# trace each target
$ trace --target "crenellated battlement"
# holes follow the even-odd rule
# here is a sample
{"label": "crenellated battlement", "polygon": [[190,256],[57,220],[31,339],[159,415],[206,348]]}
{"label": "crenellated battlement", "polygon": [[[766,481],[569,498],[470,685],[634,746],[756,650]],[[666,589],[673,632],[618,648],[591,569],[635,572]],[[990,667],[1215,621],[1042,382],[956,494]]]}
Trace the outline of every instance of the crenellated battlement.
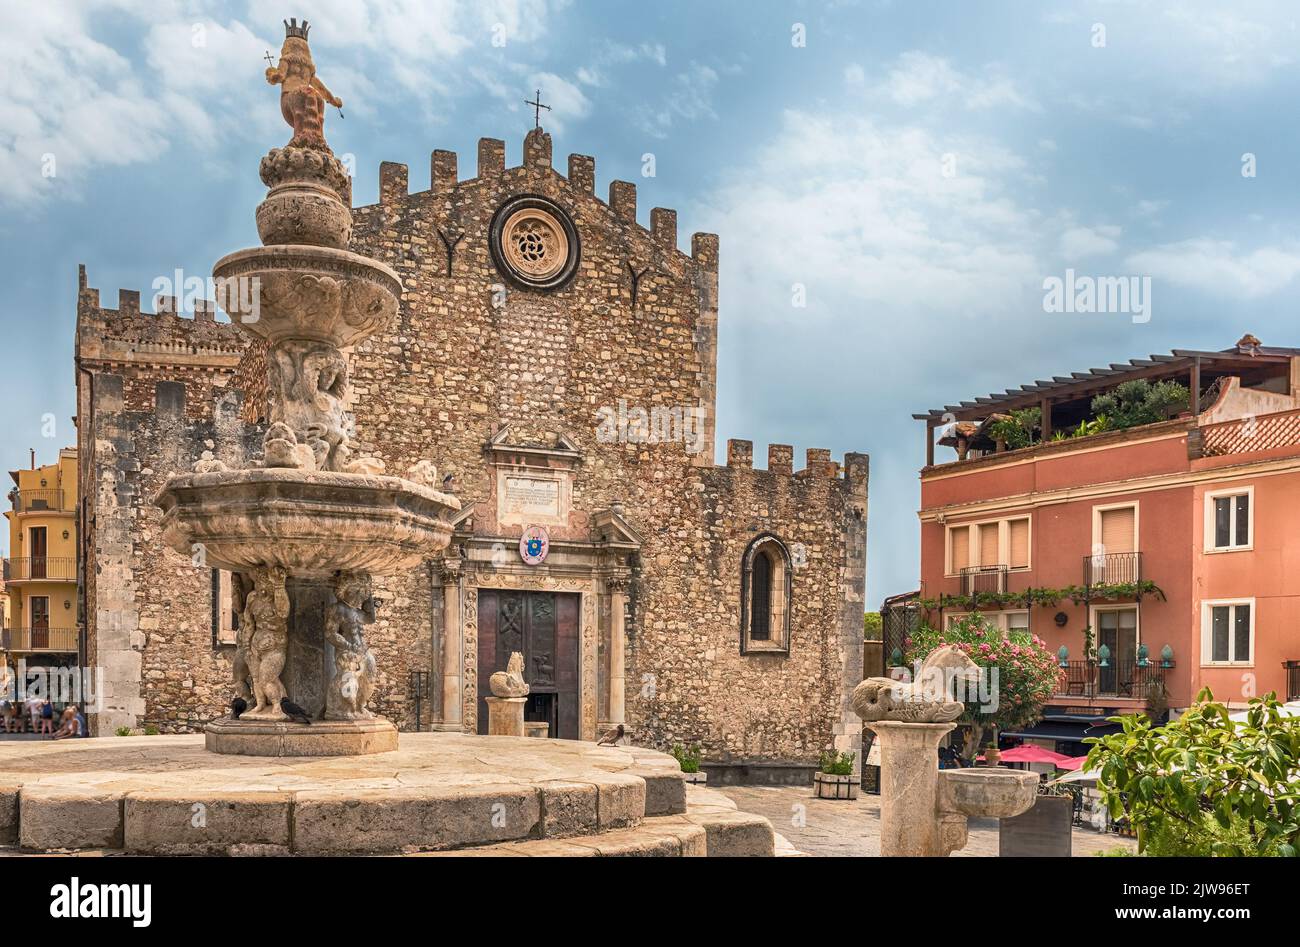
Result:
{"label": "crenellated battlement", "polygon": [[[846,453],[843,464],[832,459],[830,450],[820,448],[806,448],[804,468],[798,471],[793,470],[794,447],[784,444],[769,444],[766,472],[783,476],[810,479],[846,480],[853,491],[865,493],[869,461],[868,455],[859,453]],[[754,470],[753,441],[741,439],[728,439],[726,468],[741,470]]]}
{"label": "crenellated battlement", "polygon": [[142,309],[140,290],[118,289],[117,308],[102,307],[100,290],[89,286],[84,263],[79,268],[76,354],[82,361],[135,362],[177,366],[200,365],[219,370],[231,369],[238,364],[249,342],[233,324],[216,321],[217,304],[211,299],[195,299],[191,316],[181,313],[177,297],[160,295],[155,299],[153,311]]}
{"label": "crenellated battlement", "polygon": [[474,178],[460,179],[458,168],[458,154],[439,148],[431,153],[428,191],[410,192],[409,165],[396,162],[381,162],[379,173],[379,206],[394,208],[417,196],[446,194],[457,188],[490,180],[521,169],[542,169],[565,181],[572,188],[591,197],[608,208],[617,219],[636,226],[662,247],[680,252],[702,268],[716,270],[718,239],[717,234],[698,232],[693,234],[689,253],[678,247],[677,211],[668,208],[652,207],[648,228],[637,220],[637,184],[616,179],[610,182],[607,199],[601,200],[596,194],[595,159],[590,155],[570,154],[567,160],[567,176],[554,169],[551,136],[540,129],[533,129],[524,139],[521,164],[507,169],[505,140],[483,137],[478,141],[476,173]]}

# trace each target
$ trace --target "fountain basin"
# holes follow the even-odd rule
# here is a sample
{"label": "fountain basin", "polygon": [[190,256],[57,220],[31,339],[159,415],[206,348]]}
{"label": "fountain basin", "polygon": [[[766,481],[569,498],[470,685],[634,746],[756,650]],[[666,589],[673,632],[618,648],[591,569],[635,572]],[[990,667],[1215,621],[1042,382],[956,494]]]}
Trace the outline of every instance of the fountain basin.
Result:
{"label": "fountain basin", "polygon": [[243,572],[263,565],[281,565],[294,577],[326,579],[341,570],[389,574],[412,568],[448,545],[452,529],[447,515],[461,506],[455,497],[398,477],[347,473],[260,468],[247,470],[178,475],[169,479],[154,501],[162,510],[163,542],[187,557],[201,549],[208,567]]}
{"label": "fountain basin", "polygon": [[235,323],[272,344],[291,339],[322,341],[341,349],[353,345],[386,327],[395,318],[402,291],[400,276],[387,265],[346,250],[301,244],[268,246],[237,251],[222,258],[214,267],[213,276],[222,287],[220,303]]}
{"label": "fountain basin", "polygon": [[968,817],[989,818],[1009,818],[1027,812],[1034,804],[1040,779],[1037,773],[991,767],[939,770],[941,808],[959,812]]}

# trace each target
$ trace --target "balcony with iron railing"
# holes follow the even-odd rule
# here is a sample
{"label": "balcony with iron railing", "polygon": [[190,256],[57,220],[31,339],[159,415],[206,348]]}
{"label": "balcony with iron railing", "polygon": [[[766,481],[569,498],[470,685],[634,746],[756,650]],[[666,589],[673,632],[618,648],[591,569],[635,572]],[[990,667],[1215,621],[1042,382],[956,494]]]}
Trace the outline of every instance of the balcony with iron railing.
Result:
{"label": "balcony with iron railing", "polygon": [[1055,697],[1103,697],[1147,699],[1166,695],[1166,677],[1176,664],[1172,661],[1124,660],[1109,659],[1104,665],[1096,658],[1083,660],[1069,660],[1061,665]]}
{"label": "balcony with iron railing", "polygon": [[1008,565],[1003,564],[998,565],[967,567],[961,569],[959,573],[961,596],[970,596],[982,593],[1004,594],[1007,590]]}
{"label": "balcony with iron railing", "polygon": [[77,580],[76,559],[71,557],[28,557],[4,560],[4,579],[6,583],[45,581],[70,582]]}
{"label": "balcony with iron railing", "polygon": [[23,491],[15,490],[9,494],[15,512],[20,513],[47,512],[72,512],[64,508],[65,492],[58,489],[32,489]]}
{"label": "balcony with iron railing", "polygon": [[1092,555],[1083,557],[1083,585],[1088,588],[1106,585],[1137,584],[1142,581],[1142,552],[1124,552]]}
{"label": "balcony with iron railing", "polygon": [[78,628],[7,628],[0,631],[0,650],[15,652],[53,652],[76,653],[78,649]]}

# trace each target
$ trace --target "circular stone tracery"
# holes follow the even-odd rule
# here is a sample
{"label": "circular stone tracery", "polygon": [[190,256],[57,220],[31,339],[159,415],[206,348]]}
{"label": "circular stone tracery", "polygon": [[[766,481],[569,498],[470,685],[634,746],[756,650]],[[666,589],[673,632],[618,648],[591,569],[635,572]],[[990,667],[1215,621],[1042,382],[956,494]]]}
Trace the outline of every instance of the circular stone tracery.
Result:
{"label": "circular stone tracery", "polygon": [[525,288],[552,289],[560,287],[571,278],[576,269],[579,253],[579,244],[576,230],[567,215],[557,206],[544,198],[528,196],[509,201],[498,210],[492,221],[490,247],[496,265],[511,281]]}

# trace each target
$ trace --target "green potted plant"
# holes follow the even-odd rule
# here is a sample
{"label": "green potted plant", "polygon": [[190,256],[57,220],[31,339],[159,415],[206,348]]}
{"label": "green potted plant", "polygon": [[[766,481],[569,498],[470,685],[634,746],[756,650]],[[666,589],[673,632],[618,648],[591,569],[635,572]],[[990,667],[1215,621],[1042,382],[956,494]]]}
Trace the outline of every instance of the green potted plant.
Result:
{"label": "green potted plant", "polygon": [[818,770],[814,775],[815,797],[821,799],[857,799],[859,780],[852,774],[857,753],[849,752],[836,753],[832,748],[821,752],[818,765]]}
{"label": "green potted plant", "polygon": [[686,784],[707,784],[707,773],[700,770],[702,758],[700,744],[692,744],[689,749],[680,744],[676,744],[671,748],[670,753],[677,761],[684,775]]}

